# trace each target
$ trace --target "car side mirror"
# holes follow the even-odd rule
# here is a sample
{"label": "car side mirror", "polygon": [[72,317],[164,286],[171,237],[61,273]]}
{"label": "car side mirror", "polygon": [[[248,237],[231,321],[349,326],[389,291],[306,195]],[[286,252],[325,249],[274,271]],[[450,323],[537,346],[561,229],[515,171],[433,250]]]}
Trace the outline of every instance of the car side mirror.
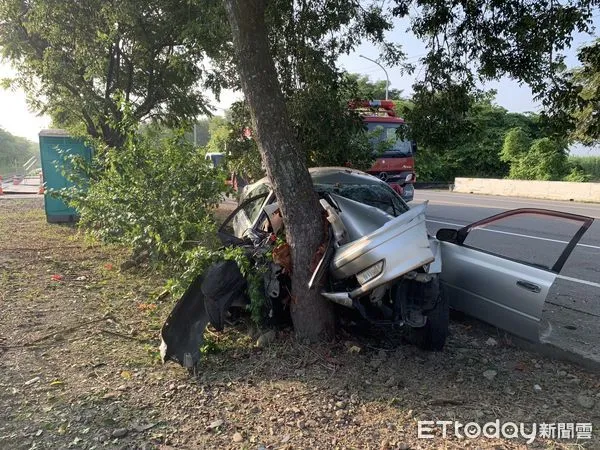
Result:
{"label": "car side mirror", "polygon": [[458,231],[454,229],[444,228],[442,228],[437,231],[436,235],[436,239],[440,241],[447,242],[457,243],[458,239]]}
{"label": "car side mirror", "polygon": [[412,140],[411,143],[411,150],[413,155],[417,153],[417,149],[418,149],[416,141]]}

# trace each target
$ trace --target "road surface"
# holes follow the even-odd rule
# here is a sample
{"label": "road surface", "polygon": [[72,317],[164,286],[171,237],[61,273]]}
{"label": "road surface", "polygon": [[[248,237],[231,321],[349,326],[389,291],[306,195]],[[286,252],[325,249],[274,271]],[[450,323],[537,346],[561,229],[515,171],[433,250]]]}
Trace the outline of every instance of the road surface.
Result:
{"label": "road surface", "polygon": [[[600,362],[600,331],[598,325],[600,317],[600,204],[594,204],[466,194],[438,191],[421,190],[416,192],[413,205],[429,200],[427,216],[428,231],[434,235],[439,228],[458,228],[507,210],[521,208],[535,208],[550,209],[595,218],[594,223],[579,242],[561,272],[547,299],[544,318],[552,322],[554,326],[552,339],[557,339],[557,345],[570,351],[575,351]],[[579,226],[575,223],[541,216],[529,216],[529,218],[508,220],[473,236],[472,246],[536,264],[552,266]]]}
{"label": "road surface", "polygon": [[12,182],[12,178],[9,180],[3,179],[1,186],[3,190],[4,194],[19,194],[37,194],[39,190],[40,181],[40,177],[26,177],[20,184],[16,185]]}

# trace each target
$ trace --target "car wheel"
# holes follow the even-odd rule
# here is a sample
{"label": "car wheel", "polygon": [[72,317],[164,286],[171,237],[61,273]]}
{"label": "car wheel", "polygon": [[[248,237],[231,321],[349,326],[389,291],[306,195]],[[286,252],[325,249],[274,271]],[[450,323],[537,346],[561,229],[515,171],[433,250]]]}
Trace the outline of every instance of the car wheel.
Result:
{"label": "car wheel", "polygon": [[425,350],[432,351],[441,351],[445,344],[446,339],[449,333],[449,305],[447,297],[444,294],[441,286],[440,286],[438,277],[436,277],[424,286],[423,290],[425,298],[423,299],[425,304],[433,304],[432,308],[423,312],[427,319],[425,326],[417,328],[410,327],[408,331],[408,335],[410,342]]}

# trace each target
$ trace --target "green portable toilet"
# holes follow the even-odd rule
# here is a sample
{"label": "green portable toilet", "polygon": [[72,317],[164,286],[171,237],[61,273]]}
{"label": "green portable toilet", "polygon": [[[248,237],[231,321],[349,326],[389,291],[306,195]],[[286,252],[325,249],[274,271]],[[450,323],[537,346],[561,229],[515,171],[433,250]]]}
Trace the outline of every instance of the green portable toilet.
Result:
{"label": "green portable toilet", "polygon": [[[59,154],[59,150],[70,155],[80,155],[84,157],[86,161],[91,161],[92,153],[91,149],[81,140],[71,137],[67,131],[58,129],[42,130],[39,134],[39,139],[43,179],[47,189],[59,189],[72,186],[74,184],[63,176],[62,172],[65,167],[64,155]],[[67,205],[60,199],[54,198],[47,193],[44,197],[47,221],[51,223],[70,222],[75,221],[77,216],[75,210]]]}

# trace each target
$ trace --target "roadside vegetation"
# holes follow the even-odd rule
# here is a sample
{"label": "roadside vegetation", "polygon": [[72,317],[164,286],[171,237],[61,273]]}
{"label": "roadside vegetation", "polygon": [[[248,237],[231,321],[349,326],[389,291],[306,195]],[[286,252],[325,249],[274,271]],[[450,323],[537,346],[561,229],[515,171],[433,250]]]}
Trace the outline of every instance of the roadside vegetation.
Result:
{"label": "roadside vegetation", "polygon": [[404,99],[396,102],[411,126],[412,136],[418,141],[419,147],[416,160],[419,181],[440,181],[451,182],[457,177],[502,178],[583,182],[597,178],[593,164],[594,158],[587,159],[568,156],[568,146],[574,143],[570,136],[556,132],[557,124],[546,116],[534,113],[516,113],[508,111],[495,103],[495,92],[492,91],[469,97],[462,114],[448,117],[440,124],[430,126],[431,108],[449,108],[450,100],[438,95],[427,108],[412,99]]}
{"label": "roadside vegetation", "polygon": [[120,244],[130,249],[129,265],[148,264],[171,279],[166,287],[179,293],[219,255],[216,233],[217,224],[216,209],[230,191],[225,182],[225,173],[221,167],[212,167],[201,148],[195,146],[182,131],[171,131],[153,125],[139,130],[133,121],[128,130],[122,132],[124,143],[119,149],[110,147],[100,141],[90,142],[95,148],[93,164],[87,165],[79,157],[69,158],[66,171],[74,186],[49,193],[60,197],[76,208],[80,216],[79,227],[94,240],[110,244]]}

